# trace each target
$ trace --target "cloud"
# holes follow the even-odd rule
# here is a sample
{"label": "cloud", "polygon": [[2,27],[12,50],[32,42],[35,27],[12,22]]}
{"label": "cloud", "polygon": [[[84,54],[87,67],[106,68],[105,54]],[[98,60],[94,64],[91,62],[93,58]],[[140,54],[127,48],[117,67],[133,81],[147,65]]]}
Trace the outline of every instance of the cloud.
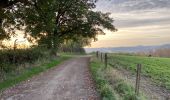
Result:
{"label": "cloud", "polygon": [[116,13],[112,13],[111,16],[112,17],[115,19],[115,24],[118,28],[127,27],[134,27],[143,26],[158,25],[163,25],[165,26],[170,25],[170,10],[166,8],[166,9],[164,8],[162,9],[154,9],[148,10],[138,11],[134,11],[123,13],[122,12]]}
{"label": "cloud", "polygon": [[99,0],[97,3],[96,11],[109,12],[111,13],[110,17],[114,18],[115,22],[113,24],[117,27],[119,31],[115,33],[112,33],[108,31],[105,32],[109,33],[105,36],[99,36],[99,41],[91,45],[94,46],[109,46],[113,45],[120,46],[131,45],[135,45],[140,44],[138,45],[158,44],[169,43],[170,41],[170,0]]}
{"label": "cloud", "polygon": [[97,2],[97,6],[96,10],[99,10],[103,12],[111,12],[111,17],[115,19],[115,25],[119,27],[119,28],[124,27],[132,27],[150,25],[165,25],[170,24],[170,0],[99,0],[98,4]]}
{"label": "cloud", "polygon": [[124,12],[128,11],[143,10],[149,9],[162,8],[170,8],[170,1],[168,0],[99,0],[97,3],[97,8],[95,9],[99,9],[103,11],[116,12],[120,12],[118,11]]}

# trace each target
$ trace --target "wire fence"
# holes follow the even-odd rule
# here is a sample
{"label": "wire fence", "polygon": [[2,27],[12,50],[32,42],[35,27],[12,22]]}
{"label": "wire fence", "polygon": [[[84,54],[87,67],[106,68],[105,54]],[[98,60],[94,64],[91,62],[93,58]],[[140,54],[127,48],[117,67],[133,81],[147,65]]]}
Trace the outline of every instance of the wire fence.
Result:
{"label": "wire fence", "polygon": [[[103,63],[104,63],[106,69],[108,66],[108,65],[113,66],[114,66],[114,58],[112,55],[111,57],[109,53],[105,53],[97,51],[96,54],[96,58],[97,58]],[[136,80],[135,91],[136,95],[139,95],[140,84],[141,74],[142,64],[137,64],[136,67]]]}

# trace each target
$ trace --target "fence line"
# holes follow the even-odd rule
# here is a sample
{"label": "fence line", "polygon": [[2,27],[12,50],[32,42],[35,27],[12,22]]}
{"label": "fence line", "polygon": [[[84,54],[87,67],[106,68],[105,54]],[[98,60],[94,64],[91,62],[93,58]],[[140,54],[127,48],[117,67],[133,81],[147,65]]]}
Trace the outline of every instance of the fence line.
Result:
{"label": "fence line", "polygon": [[[136,79],[135,92],[136,95],[139,95],[140,84],[141,74],[141,70],[142,64],[137,64],[136,71]],[[109,63],[110,66],[114,66],[115,65],[107,61],[111,58],[109,56],[108,58],[108,53],[104,53],[97,51],[96,54],[97,59],[100,59],[102,63],[103,61],[106,69]],[[100,55],[100,56],[99,57],[99,55]]]}

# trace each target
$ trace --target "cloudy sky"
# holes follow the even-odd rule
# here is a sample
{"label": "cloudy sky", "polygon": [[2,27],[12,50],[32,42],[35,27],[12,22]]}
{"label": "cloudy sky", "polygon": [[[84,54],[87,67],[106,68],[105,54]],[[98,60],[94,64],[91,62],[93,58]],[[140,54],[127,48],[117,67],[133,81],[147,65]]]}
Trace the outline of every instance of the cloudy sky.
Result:
{"label": "cloudy sky", "polygon": [[97,6],[95,10],[101,11],[104,12],[109,12],[111,13],[111,17],[115,20],[114,24],[118,30],[118,32],[112,32],[105,30],[107,34],[104,36],[98,36],[99,40],[96,42],[92,43],[91,48],[98,47],[117,47],[126,46],[147,45],[157,45],[166,44],[170,43],[170,0],[99,0],[96,4]]}

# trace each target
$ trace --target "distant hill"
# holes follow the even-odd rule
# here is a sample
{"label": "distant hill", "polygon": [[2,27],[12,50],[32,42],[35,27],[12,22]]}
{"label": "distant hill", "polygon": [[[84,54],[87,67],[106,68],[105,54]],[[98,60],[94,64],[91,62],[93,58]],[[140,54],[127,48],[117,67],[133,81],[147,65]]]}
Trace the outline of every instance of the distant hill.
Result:
{"label": "distant hill", "polygon": [[149,46],[140,46],[126,47],[115,47],[101,48],[85,48],[86,52],[88,53],[96,51],[104,52],[115,53],[121,52],[124,53],[130,53],[135,52],[133,53],[138,52],[145,52],[157,49],[162,48],[170,48],[170,44],[166,44],[164,45]]}

